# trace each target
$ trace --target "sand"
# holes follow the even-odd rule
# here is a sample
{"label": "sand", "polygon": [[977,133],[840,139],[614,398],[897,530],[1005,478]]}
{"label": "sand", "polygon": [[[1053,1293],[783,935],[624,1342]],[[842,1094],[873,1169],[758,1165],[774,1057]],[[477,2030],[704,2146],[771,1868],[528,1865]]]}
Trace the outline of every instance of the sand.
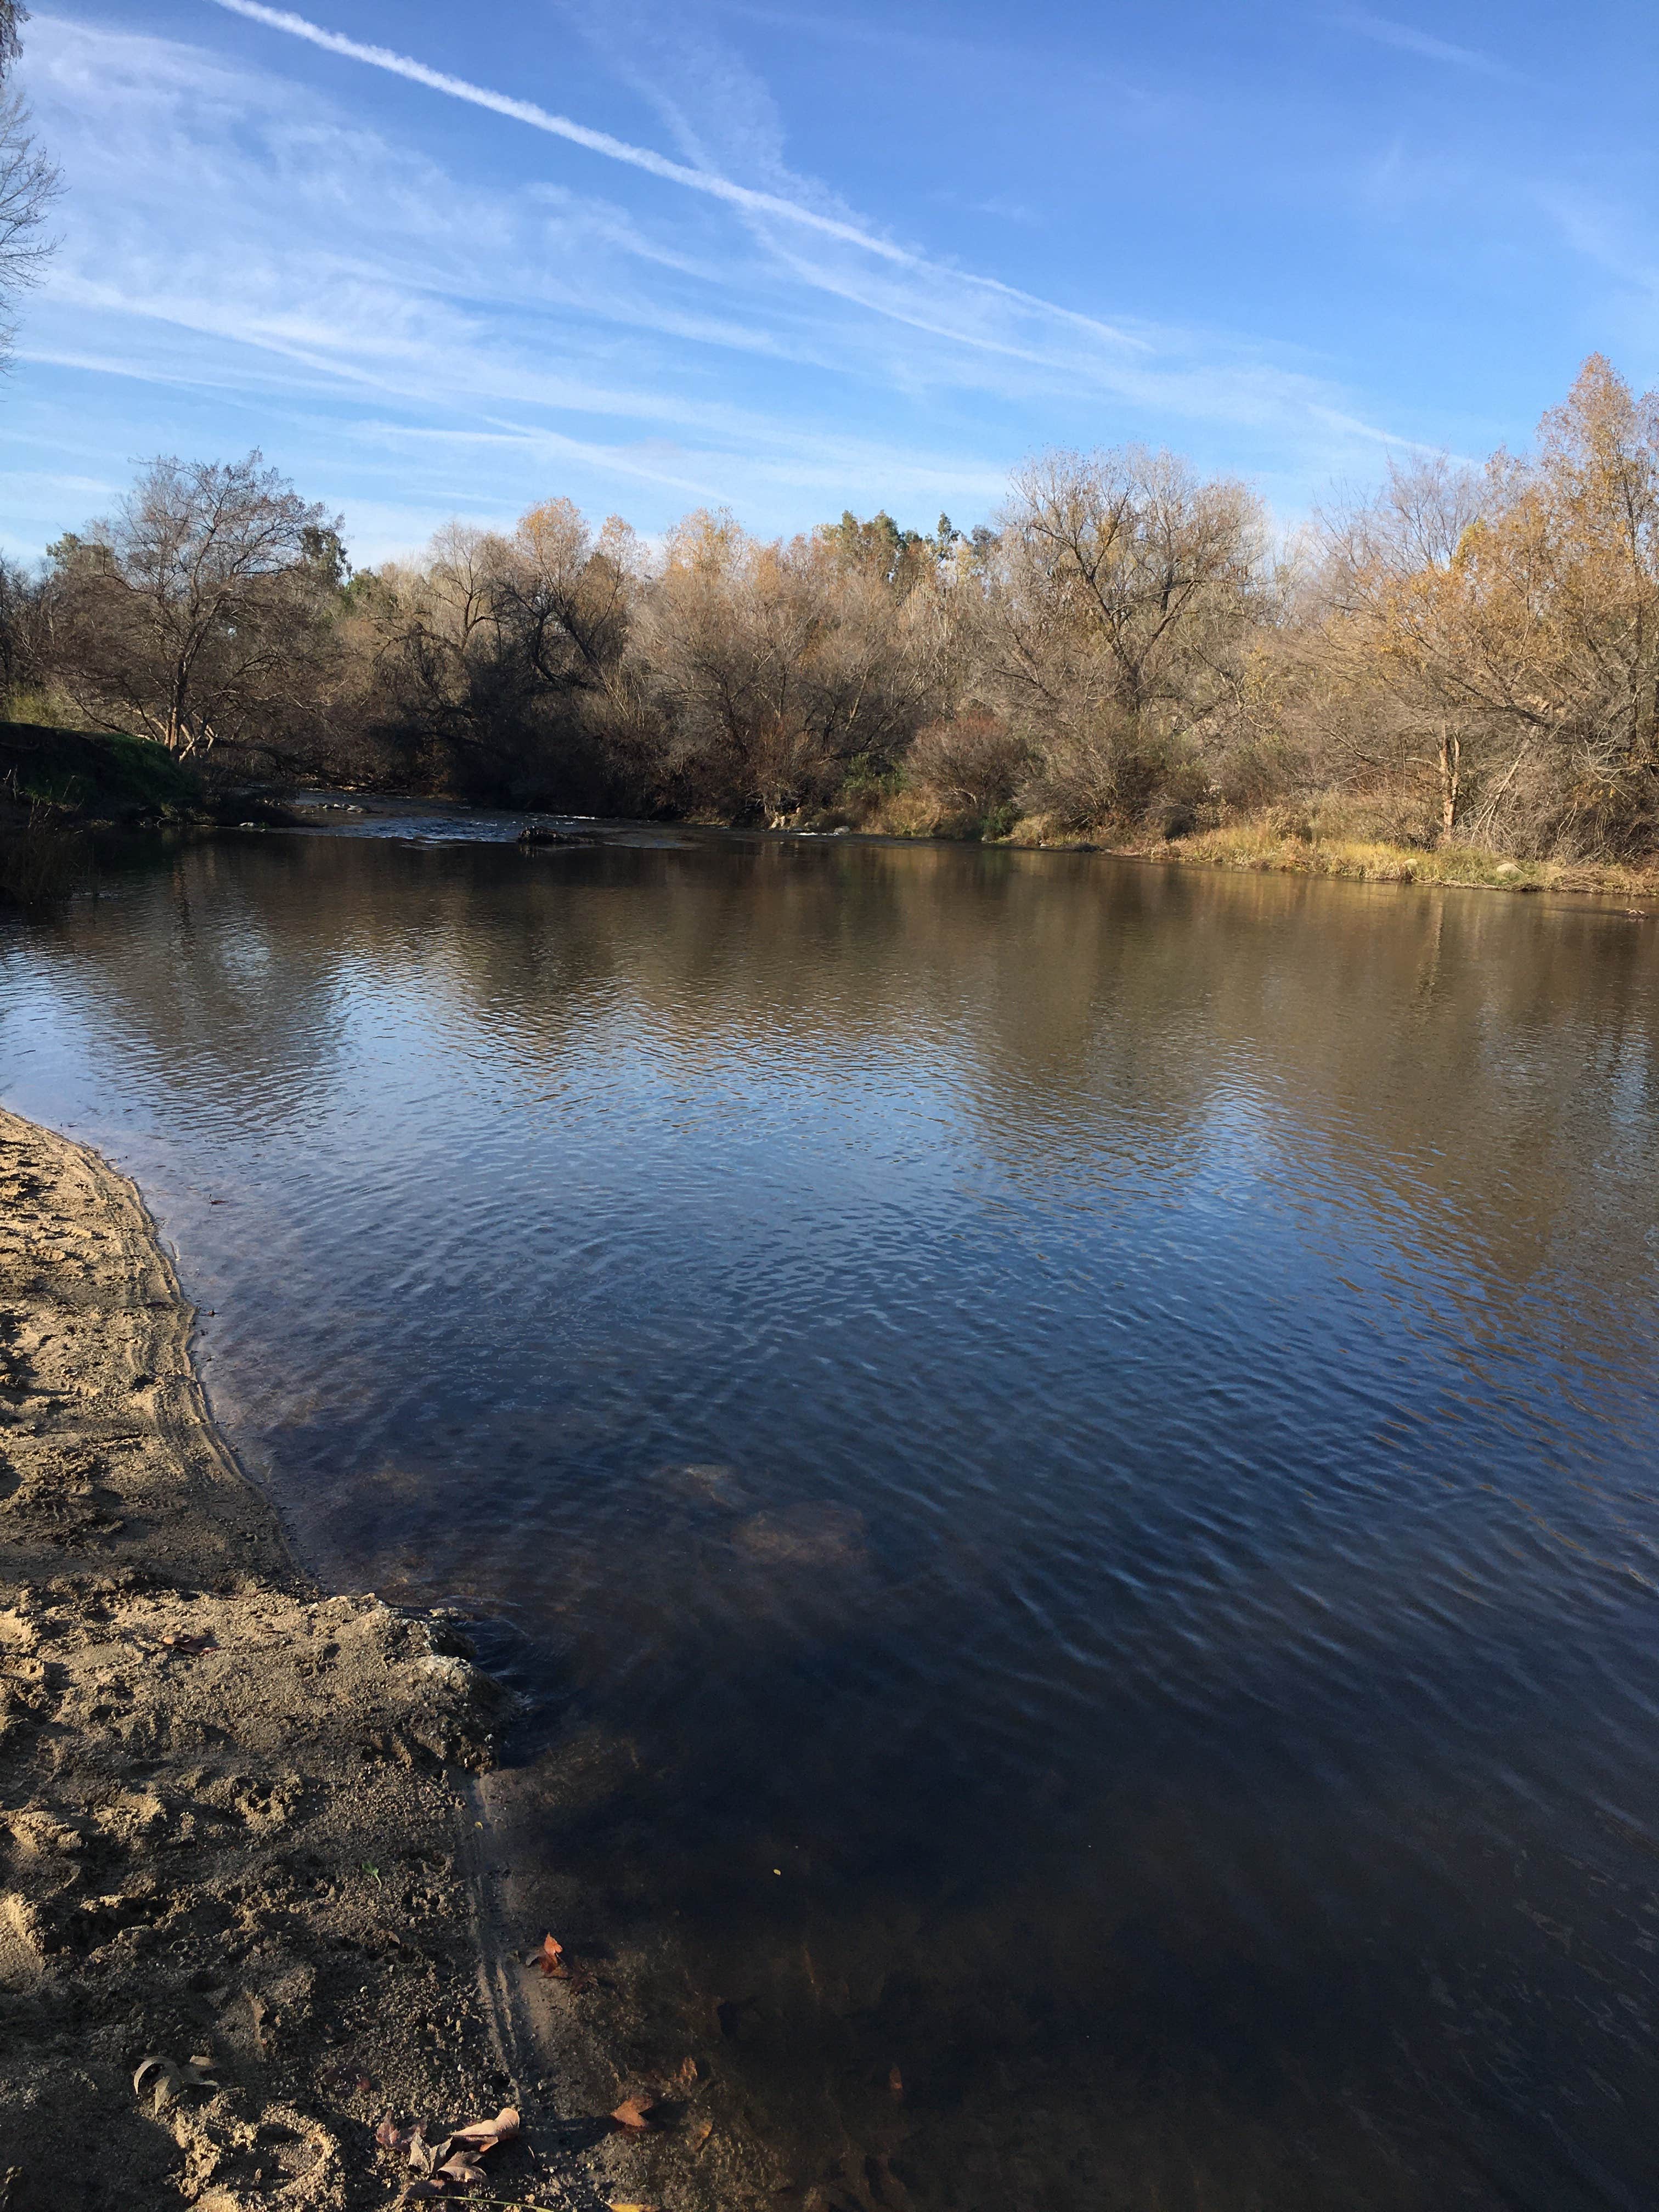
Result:
{"label": "sand", "polygon": [[[522,1850],[526,1799],[491,1768],[507,1701],[473,1662],[460,1620],[317,1590],[295,1567],[275,1510],[243,1478],[210,1421],[189,1357],[193,1317],[136,1190],[94,1153],[0,1110],[0,2208],[15,2212],[194,2204],[209,2212],[392,2204],[420,2179],[407,2148],[376,2143],[377,2129],[425,2123],[429,2138],[514,2107],[523,2126],[488,2154],[471,2201],[583,2206],[651,2202],[676,2211],[763,2203],[780,2179],[712,2060],[671,2024],[647,2022],[630,1990],[644,1968],[576,1957],[571,1979],[546,1979],[527,1961],[545,1932],[503,1858],[504,1835]],[[625,2096],[655,2099],[648,2134],[629,2135],[607,2116]]]}

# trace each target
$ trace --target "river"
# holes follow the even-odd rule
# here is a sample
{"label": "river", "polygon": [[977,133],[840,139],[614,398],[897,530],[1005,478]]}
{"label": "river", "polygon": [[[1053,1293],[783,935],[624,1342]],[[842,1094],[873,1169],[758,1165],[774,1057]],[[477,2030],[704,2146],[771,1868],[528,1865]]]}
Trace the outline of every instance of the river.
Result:
{"label": "river", "polygon": [[1659,927],[1605,903],[1165,869],[1099,856],[636,831],[580,848],[519,851],[509,823],[402,808],[311,832],[222,834],[111,872],[60,920],[0,927],[0,1097],[103,1148],[142,1185],[204,1314],[200,1357],[216,1413],[320,1575],[401,1601],[463,1604],[527,1700],[514,1755],[539,1794],[520,1839],[605,1936],[660,1958],[666,2050],[698,2003],[800,2204],[963,2212],[1650,2204],[1656,2191],[1659,1910]]}

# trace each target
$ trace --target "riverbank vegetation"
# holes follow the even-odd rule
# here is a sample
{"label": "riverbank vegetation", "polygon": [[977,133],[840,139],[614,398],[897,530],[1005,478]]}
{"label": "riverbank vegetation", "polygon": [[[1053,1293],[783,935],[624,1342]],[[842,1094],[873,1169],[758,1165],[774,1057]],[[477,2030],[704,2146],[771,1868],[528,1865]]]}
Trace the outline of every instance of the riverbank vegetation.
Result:
{"label": "riverbank vegetation", "polygon": [[1248,487],[1140,448],[1040,457],[1020,471],[992,528],[904,531],[883,514],[763,544],[723,513],[697,513],[650,544],[615,517],[597,529],[564,499],[534,505],[509,532],[451,523],[418,556],[353,574],[334,518],[263,465],[154,463],[112,514],[57,541],[40,573],[0,577],[0,678],[32,717],[137,738],[213,777],[327,780],[552,810],[1117,846],[1218,861],[1456,881],[1632,880],[1659,848],[1659,398],[1640,396],[1601,357],[1590,360],[1528,453],[1395,465],[1374,496],[1331,507],[1287,543]]}

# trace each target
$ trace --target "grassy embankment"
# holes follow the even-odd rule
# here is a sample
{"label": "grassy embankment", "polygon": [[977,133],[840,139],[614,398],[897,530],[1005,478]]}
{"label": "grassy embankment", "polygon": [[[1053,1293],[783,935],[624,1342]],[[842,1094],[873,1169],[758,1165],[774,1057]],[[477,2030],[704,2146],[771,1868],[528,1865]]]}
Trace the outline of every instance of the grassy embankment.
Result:
{"label": "grassy embankment", "polygon": [[1455,845],[1419,848],[1337,835],[1287,836],[1270,817],[1255,818],[1172,839],[1111,840],[1108,848],[1143,857],[1235,869],[1319,875],[1374,882],[1487,888],[1522,891],[1571,891],[1630,896],[1659,896],[1659,868],[1560,860],[1517,860],[1491,851]]}
{"label": "grassy embankment", "polygon": [[1166,837],[1153,827],[1109,823],[1082,830],[1066,829],[1040,816],[1016,817],[1011,809],[981,822],[956,817],[908,791],[883,799],[853,825],[879,835],[975,841],[1022,848],[1103,850],[1127,857],[1239,870],[1322,876],[1370,882],[1659,897],[1659,863],[1619,864],[1559,860],[1518,860],[1492,850],[1463,845],[1424,846],[1358,834],[1339,817],[1328,821],[1282,805],[1267,807],[1216,826]]}
{"label": "grassy embankment", "polygon": [[27,906],[46,904],[67,893],[85,875],[89,856],[85,832],[93,826],[159,824],[198,817],[205,802],[200,778],[158,744],[138,738],[0,720],[0,902]]}

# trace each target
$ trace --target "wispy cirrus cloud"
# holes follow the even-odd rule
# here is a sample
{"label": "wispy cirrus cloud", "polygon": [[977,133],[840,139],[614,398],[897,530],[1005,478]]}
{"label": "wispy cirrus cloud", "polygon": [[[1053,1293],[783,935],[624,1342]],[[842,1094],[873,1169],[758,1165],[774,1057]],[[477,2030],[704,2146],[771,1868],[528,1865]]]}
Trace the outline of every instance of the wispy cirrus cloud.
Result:
{"label": "wispy cirrus cloud", "polygon": [[[407,543],[451,508],[506,518],[532,490],[560,489],[600,508],[624,498],[647,529],[690,501],[726,501],[759,528],[792,527],[848,502],[979,515],[995,504],[1011,463],[1036,443],[1149,434],[1168,419],[1242,426],[1267,450],[1321,473],[1385,436],[1334,382],[1237,337],[1083,313],[892,240],[818,181],[791,172],[766,86],[692,33],[627,41],[670,73],[672,85],[635,71],[632,87],[665,125],[672,155],[574,124],[554,133],[602,162],[556,178],[517,152],[523,103],[410,62],[415,82],[501,117],[486,162],[434,159],[403,120],[396,132],[339,99],[283,74],[266,44],[233,58],[156,35],[37,13],[29,49],[31,93],[70,176],[64,251],[27,329],[27,358],[59,372],[30,398],[29,435],[85,422],[89,378],[127,396],[102,407],[114,474],[145,449],[264,445],[319,494]],[[243,0],[227,12],[265,24],[272,12]],[[54,514],[37,526],[43,538],[76,518]]]}
{"label": "wispy cirrus cloud", "polygon": [[[434,69],[394,50],[364,43],[325,28],[295,12],[270,8],[259,0],[213,0],[213,4],[270,28],[580,146],[585,150],[681,187],[724,202],[746,216],[799,226],[908,270],[930,271],[936,266],[927,258],[842,216],[822,211],[795,197],[744,185],[708,166],[677,161],[524,100]],[[951,269],[951,282],[981,290],[1071,325],[1111,345],[1141,346],[1146,342],[1104,322],[978,273]]]}
{"label": "wispy cirrus cloud", "polygon": [[1497,78],[1516,80],[1519,74],[1508,64],[1480,51],[1448,40],[1416,27],[1352,7],[1340,11],[1330,19],[1340,27],[1362,37],[1429,61]]}
{"label": "wispy cirrus cloud", "polygon": [[[1325,430],[1352,417],[1315,375],[1261,358],[1260,350],[1220,333],[1185,331],[1090,314],[883,238],[813,181],[793,175],[781,159],[781,131],[763,87],[679,9],[667,16],[617,0],[571,9],[611,64],[662,116],[686,157],[678,161],[383,47],[365,44],[259,0],[214,0],[214,4],[267,27],[580,144],[586,149],[726,204],[786,279],[953,349],[879,353],[878,374],[918,392],[930,385],[992,389],[1022,400],[1059,381],[1140,405],[1257,424],[1275,418]],[[731,155],[764,175],[758,185],[727,174]],[[873,356],[867,339],[842,361],[856,374]],[[1013,377],[988,372],[963,355],[1006,364]],[[1387,441],[1387,430],[1367,425],[1367,437]]]}

